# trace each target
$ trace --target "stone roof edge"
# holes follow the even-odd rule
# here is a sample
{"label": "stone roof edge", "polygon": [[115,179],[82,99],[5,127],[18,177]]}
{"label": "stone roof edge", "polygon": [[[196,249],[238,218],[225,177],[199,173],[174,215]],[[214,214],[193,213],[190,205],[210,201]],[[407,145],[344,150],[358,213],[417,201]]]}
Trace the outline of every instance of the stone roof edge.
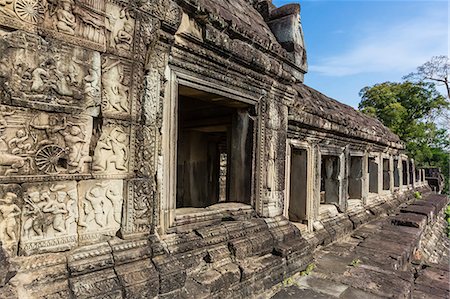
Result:
{"label": "stone roof edge", "polygon": [[[392,148],[401,149],[405,148],[404,142],[394,133],[388,128],[382,124],[379,120],[364,114],[361,112],[346,104],[340,102],[304,84],[297,83],[304,88],[320,97],[321,100],[331,102],[338,106],[344,110],[351,110],[354,114],[368,121],[376,123],[377,127],[374,129],[370,130],[366,123],[359,126],[349,127],[344,123],[336,120],[332,120],[324,117],[318,113],[314,113],[309,111],[299,110],[291,106],[289,110],[288,120],[297,123],[317,128],[321,130],[333,131],[343,135],[355,137],[359,139],[386,145]],[[294,103],[302,100],[297,93]],[[388,136],[377,130],[382,129]],[[362,130],[365,126],[368,130]]]}

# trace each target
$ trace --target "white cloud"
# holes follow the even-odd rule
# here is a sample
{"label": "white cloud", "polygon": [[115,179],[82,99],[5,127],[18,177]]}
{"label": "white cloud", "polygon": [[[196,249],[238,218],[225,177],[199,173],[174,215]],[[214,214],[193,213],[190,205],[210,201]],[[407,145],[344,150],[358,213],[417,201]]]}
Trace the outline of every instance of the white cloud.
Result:
{"label": "white cloud", "polygon": [[435,55],[444,55],[448,53],[448,40],[449,29],[447,11],[441,11],[432,13],[424,13],[422,17],[408,20],[403,17],[399,20],[394,20],[389,24],[375,24],[379,27],[368,28],[362,26],[358,35],[364,34],[365,38],[358,40],[354,40],[354,44],[349,47],[346,51],[327,57],[318,58],[317,63],[310,65],[309,69],[310,73],[315,72],[328,76],[343,76],[367,73],[388,72],[394,71],[397,72],[409,73]]}

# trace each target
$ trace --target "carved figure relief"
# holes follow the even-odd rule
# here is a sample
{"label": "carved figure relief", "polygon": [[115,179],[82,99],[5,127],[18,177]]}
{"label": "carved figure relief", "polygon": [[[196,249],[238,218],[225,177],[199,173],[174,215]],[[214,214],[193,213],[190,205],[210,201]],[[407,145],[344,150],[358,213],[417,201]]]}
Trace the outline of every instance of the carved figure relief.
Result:
{"label": "carved figure relief", "polygon": [[[54,31],[52,34],[60,39],[76,44],[81,42],[90,48],[97,50],[104,50],[105,42],[105,30],[104,5],[104,1],[81,1],[82,5],[73,0],[50,1],[46,0],[0,0],[0,13],[9,18],[4,25],[21,28],[26,28],[30,25],[36,25],[47,31]],[[20,24],[23,22],[28,25]]]}
{"label": "carved figure relief", "polygon": [[17,151],[11,150],[10,145],[14,145],[15,142],[6,142],[7,135],[6,134],[6,130],[8,126],[8,121],[4,118],[7,116],[12,116],[15,112],[7,111],[2,111],[0,114],[0,168],[6,168],[5,172],[5,176],[11,175],[11,174],[20,172],[18,170],[28,170],[33,169],[33,166],[31,158],[25,155],[18,155]]}
{"label": "carved figure relief", "polygon": [[73,0],[61,0],[57,2],[56,14],[56,18],[54,22],[54,25],[57,30],[73,35],[75,32],[76,21],[75,17],[73,13],[73,7],[74,3]]}
{"label": "carved figure relief", "polygon": [[85,242],[104,239],[106,237],[114,236],[119,229],[121,224],[121,220],[123,199],[123,181],[119,180],[103,181],[92,181],[82,181],[79,185],[79,191],[81,195],[80,206],[79,224],[80,234],[80,240]]}
{"label": "carved figure relief", "polygon": [[102,107],[102,111],[106,113],[124,113],[128,114],[130,111],[130,92],[131,66],[129,63],[125,63],[116,58],[110,57],[104,57],[102,67],[103,72],[102,77],[102,99],[103,103]]}
{"label": "carved figure relief", "polygon": [[111,173],[124,172],[128,171],[129,149],[129,141],[128,134],[125,128],[120,125],[112,124],[105,126],[97,142],[94,152],[92,169],[96,172],[104,173],[103,172]]}
{"label": "carved figure relief", "polygon": [[5,64],[3,70],[7,75],[9,83],[13,88],[12,96],[15,101],[29,107],[37,107],[47,110],[52,110],[56,107],[61,107],[67,112],[86,112],[94,116],[98,115],[101,98],[100,89],[100,78],[101,62],[99,53],[77,47],[61,44],[51,44],[37,36],[15,32],[0,38],[0,43],[5,49],[3,55]]}
{"label": "carved figure relief", "polygon": [[24,184],[25,191],[24,198],[24,207],[22,213],[22,222],[21,249],[24,254],[30,254],[38,252],[56,251],[69,249],[77,244],[77,226],[75,221],[71,221],[74,216],[78,214],[78,207],[72,203],[77,196],[76,182],[72,181],[66,181],[62,182],[55,182],[43,184]]}
{"label": "carved figure relief", "polygon": [[0,241],[2,241],[4,247],[8,252],[12,253],[15,251],[17,242],[18,244],[19,236],[20,218],[21,210],[17,204],[18,198],[16,194],[11,192],[6,192],[0,200]]}
{"label": "carved figure relief", "polygon": [[132,49],[133,45],[134,34],[135,26],[135,21],[133,17],[128,10],[122,7],[111,2],[108,2],[106,5],[107,16],[106,21],[106,27],[108,31],[108,35],[107,46],[114,51],[116,51],[121,54],[125,54]]}
{"label": "carved figure relief", "polygon": [[88,117],[48,113],[16,108],[14,112],[5,106],[0,106],[0,175],[8,176],[12,174],[20,175],[43,174],[55,175],[65,173],[80,173],[88,171],[87,163],[92,162],[92,158],[89,155],[89,144],[92,132],[92,120]]}

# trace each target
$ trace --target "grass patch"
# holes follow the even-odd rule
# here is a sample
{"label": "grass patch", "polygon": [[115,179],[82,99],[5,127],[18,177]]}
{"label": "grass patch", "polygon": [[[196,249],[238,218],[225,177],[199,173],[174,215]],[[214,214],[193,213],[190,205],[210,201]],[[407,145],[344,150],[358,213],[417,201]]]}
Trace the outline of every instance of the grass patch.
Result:
{"label": "grass patch", "polygon": [[312,263],[308,265],[305,270],[300,272],[300,275],[303,276],[309,275],[315,268],[316,267],[314,263]]}
{"label": "grass patch", "polygon": [[414,193],[414,197],[419,200],[422,199],[422,195],[421,192],[417,191],[415,192]]}
{"label": "grass patch", "polygon": [[359,267],[361,263],[361,260],[357,258],[355,259],[353,259],[351,263],[348,265],[354,267]]}

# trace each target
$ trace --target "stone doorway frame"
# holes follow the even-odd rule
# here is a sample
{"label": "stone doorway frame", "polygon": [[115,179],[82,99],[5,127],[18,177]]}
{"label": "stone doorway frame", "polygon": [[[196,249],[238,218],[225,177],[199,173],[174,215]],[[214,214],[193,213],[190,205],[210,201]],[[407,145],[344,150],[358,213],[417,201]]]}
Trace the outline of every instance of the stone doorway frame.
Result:
{"label": "stone doorway frame", "polygon": [[285,197],[283,211],[283,215],[289,220],[288,210],[289,212],[290,196],[290,182],[291,184],[290,174],[292,151],[294,149],[305,150],[307,154],[307,179],[306,202],[306,206],[307,228],[309,233],[313,230],[314,214],[314,189],[315,179],[314,172],[315,166],[314,164],[315,160],[313,147],[308,142],[300,141],[292,139],[288,139],[286,143],[285,180]]}
{"label": "stone doorway frame", "polygon": [[361,160],[362,173],[361,180],[361,199],[360,199],[362,204],[365,205],[367,204],[368,190],[368,183],[367,185],[368,177],[368,168],[367,157],[366,152],[362,151],[355,150],[351,150],[348,152],[347,161],[347,174],[348,178],[347,183],[347,189],[348,189],[350,182],[349,175],[350,177],[351,162],[351,158],[354,157],[359,157]]}
{"label": "stone doorway frame", "polygon": [[260,140],[262,128],[261,123],[261,116],[258,110],[259,99],[255,98],[243,93],[191,75],[180,69],[167,67],[165,71],[165,75],[166,83],[164,95],[162,129],[162,152],[158,167],[158,180],[161,187],[160,194],[159,223],[159,233],[165,234],[167,230],[175,225],[177,174],[177,144],[178,132],[177,128],[178,122],[178,102],[179,98],[178,91],[179,85],[189,87],[206,92],[213,93],[234,100],[255,106],[258,115],[256,120],[254,129],[253,160],[251,201],[251,207],[257,211],[262,209],[259,197],[259,186],[260,168],[261,159],[259,158],[264,146]]}
{"label": "stone doorway frame", "polygon": [[344,147],[329,145],[319,145],[317,159],[317,175],[316,173],[317,183],[316,197],[319,201],[317,206],[320,207],[320,192],[321,174],[322,156],[335,156],[339,161],[339,193],[338,191],[339,196],[338,203],[339,209],[341,213],[345,213],[347,209],[347,175],[347,167],[346,163],[348,150]]}

